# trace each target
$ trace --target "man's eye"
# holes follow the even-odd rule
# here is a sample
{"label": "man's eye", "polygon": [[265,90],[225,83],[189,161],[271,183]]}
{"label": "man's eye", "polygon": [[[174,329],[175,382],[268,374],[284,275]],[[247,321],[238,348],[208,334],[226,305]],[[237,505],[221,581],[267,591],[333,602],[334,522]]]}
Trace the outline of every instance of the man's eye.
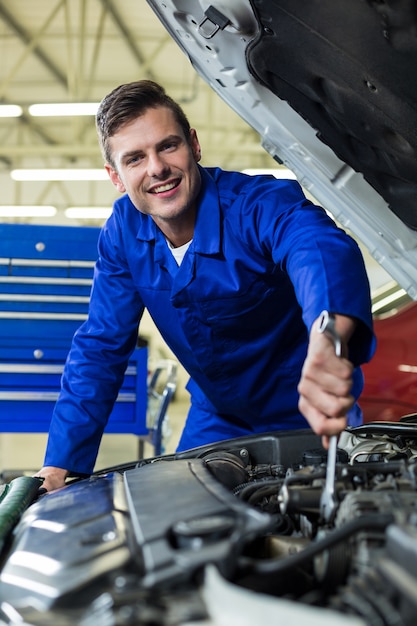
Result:
{"label": "man's eye", "polygon": [[166,151],[173,150],[177,147],[177,144],[174,142],[170,142],[163,145],[162,150],[168,150]]}
{"label": "man's eye", "polygon": [[127,161],[127,165],[130,165],[138,163],[142,158],[140,155],[134,155],[136,156],[131,156]]}

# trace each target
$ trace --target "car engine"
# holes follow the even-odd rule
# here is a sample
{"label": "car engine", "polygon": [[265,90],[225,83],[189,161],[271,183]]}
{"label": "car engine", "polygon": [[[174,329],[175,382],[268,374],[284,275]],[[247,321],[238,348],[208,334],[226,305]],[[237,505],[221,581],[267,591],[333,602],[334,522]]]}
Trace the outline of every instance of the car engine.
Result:
{"label": "car engine", "polygon": [[241,626],[262,624],[415,626],[417,610],[417,423],[414,415],[395,423],[376,422],[344,431],[338,442],[335,487],[336,508],[331,519],[324,520],[319,508],[326,477],[326,453],[318,437],[309,431],[292,431],[235,439],[181,453],[147,459],[102,471],[88,478],[74,480],[63,489],[49,494],[39,493],[40,479],[19,476],[4,486],[0,502],[2,557],[0,568],[0,625],[84,626]]}

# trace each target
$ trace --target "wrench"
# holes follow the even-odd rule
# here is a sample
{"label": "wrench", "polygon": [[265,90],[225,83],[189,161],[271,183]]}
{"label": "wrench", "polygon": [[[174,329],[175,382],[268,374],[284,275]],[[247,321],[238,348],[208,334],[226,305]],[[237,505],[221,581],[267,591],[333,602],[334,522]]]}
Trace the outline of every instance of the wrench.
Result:
{"label": "wrench", "polygon": [[[335,486],[336,460],[338,436],[336,435],[330,436],[327,462],[325,486],[320,499],[320,513],[323,519],[329,524],[332,520],[336,509]],[[335,328],[335,319],[332,314],[325,310],[321,314],[319,320],[319,325],[318,329],[320,333],[325,333],[331,338],[334,344],[336,356],[342,358],[342,344],[341,339]]]}

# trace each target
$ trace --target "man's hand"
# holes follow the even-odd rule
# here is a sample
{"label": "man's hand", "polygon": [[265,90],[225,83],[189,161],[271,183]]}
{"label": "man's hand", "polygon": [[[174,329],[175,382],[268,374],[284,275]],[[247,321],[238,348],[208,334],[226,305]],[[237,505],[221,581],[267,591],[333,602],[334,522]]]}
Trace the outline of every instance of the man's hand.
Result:
{"label": "man's hand", "polygon": [[344,357],[347,352],[347,344],[356,326],[355,320],[345,316],[336,315],[335,327],[342,341],[342,359],[336,355],[333,341],[327,334],[318,332],[318,320],[313,324],[310,335],[308,351],[298,388],[300,396],[299,403],[299,410],[305,417],[316,434],[321,435],[324,447],[328,448],[328,438],[333,435],[337,435],[346,428],[347,422],[346,415],[353,405],[355,400],[351,394],[351,390],[353,382],[352,377],[354,368],[351,362]]}
{"label": "man's hand", "polygon": [[69,473],[69,471],[62,468],[55,467],[51,466],[45,466],[34,476],[44,478],[44,481],[41,487],[45,489],[49,492],[61,488],[65,485],[65,480]]}

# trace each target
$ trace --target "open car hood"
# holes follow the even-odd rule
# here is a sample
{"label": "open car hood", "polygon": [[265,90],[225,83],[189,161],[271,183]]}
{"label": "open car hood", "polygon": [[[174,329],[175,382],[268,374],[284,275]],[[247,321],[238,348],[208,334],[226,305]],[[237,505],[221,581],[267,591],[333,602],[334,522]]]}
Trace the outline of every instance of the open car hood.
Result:
{"label": "open car hood", "polygon": [[345,227],[361,241],[380,265],[416,300],[417,296],[417,42],[417,9],[411,0],[398,3],[367,0],[325,0],[305,2],[297,0],[148,0],[149,4],[171,35],[187,55],[198,73],[260,136],[264,148],[275,159],[293,171],[304,188]]}

